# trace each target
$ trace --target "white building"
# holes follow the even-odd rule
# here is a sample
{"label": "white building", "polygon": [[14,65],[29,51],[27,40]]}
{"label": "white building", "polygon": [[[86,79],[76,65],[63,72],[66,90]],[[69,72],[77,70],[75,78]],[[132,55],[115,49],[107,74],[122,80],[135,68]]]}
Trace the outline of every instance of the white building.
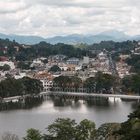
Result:
{"label": "white building", "polygon": [[102,52],[98,54],[98,59],[101,61],[105,61],[107,58],[107,54],[103,52]]}
{"label": "white building", "polygon": [[67,64],[69,64],[78,65],[80,61],[78,58],[72,57],[74,58],[71,58],[67,60]]}
{"label": "white building", "polygon": [[41,79],[43,80],[39,80],[41,81],[43,85],[44,91],[50,91],[50,90],[53,86],[53,81],[52,81],[45,79]]}
{"label": "white building", "polygon": [[41,81],[43,85],[44,91],[47,91],[51,89],[53,85],[53,78],[54,78],[50,73],[44,72],[40,72],[36,74],[32,77]]}
{"label": "white building", "polygon": [[31,67],[33,67],[36,66],[34,67],[38,66],[42,66],[43,64],[43,62],[39,59],[34,59],[31,65],[29,66]]}
{"label": "white building", "polygon": [[26,77],[26,73],[21,73],[14,75],[15,80],[16,79],[20,79],[24,77]]}
{"label": "white building", "polygon": [[85,64],[89,64],[89,57],[84,57],[83,60],[84,65]]}

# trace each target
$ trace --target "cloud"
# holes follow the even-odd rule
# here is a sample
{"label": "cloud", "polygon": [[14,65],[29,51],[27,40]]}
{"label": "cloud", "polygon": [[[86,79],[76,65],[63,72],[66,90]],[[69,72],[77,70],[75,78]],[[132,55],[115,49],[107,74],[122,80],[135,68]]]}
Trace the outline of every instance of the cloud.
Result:
{"label": "cloud", "polygon": [[63,35],[76,33],[85,34],[93,34],[112,29],[123,31],[131,35],[136,34],[140,34],[140,1],[138,0],[80,0],[60,0],[62,1],[54,0],[32,0],[34,1],[26,0],[0,0],[0,32],[8,33],[23,34],[39,35],[44,37],[48,36]]}
{"label": "cloud", "polygon": [[13,13],[27,9],[27,7],[30,5],[25,5],[27,4],[21,1],[15,0],[4,0],[6,1],[2,0],[0,2],[0,14],[4,14]]}

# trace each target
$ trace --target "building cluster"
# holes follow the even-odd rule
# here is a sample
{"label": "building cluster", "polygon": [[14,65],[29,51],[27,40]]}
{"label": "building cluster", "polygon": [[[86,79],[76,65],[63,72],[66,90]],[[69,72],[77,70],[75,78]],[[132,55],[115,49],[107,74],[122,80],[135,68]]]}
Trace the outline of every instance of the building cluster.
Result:
{"label": "building cluster", "polygon": [[116,69],[120,78],[124,78],[126,76],[130,75],[130,71],[131,67],[125,62],[126,59],[130,57],[130,55],[120,55],[119,58],[120,56],[120,61],[116,63]]}
{"label": "building cluster", "polygon": [[[0,80],[2,80],[9,76],[13,77],[16,79],[22,78],[26,76],[40,80],[43,84],[44,88],[44,90],[50,90],[50,89],[53,85],[53,79],[61,75],[64,76],[76,76],[80,77],[83,81],[90,77],[94,77],[96,73],[100,71],[101,72],[107,74],[112,74],[112,67],[113,61],[110,56],[106,51],[101,51],[97,54],[96,58],[90,58],[87,56],[85,56],[81,59],[75,57],[69,58],[66,56],[61,54],[59,55],[52,55],[47,58],[42,57],[34,59],[30,64],[30,69],[28,70],[17,68],[17,63],[19,62],[14,62],[10,61],[7,57],[0,57],[0,66],[9,65],[11,69],[4,71],[5,70],[0,70]],[[116,69],[120,78],[123,78],[124,76],[129,74],[129,66],[123,61],[115,64],[113,65],[116,65]],[[50,71],[50,69],[54,66],[58,66],[59,70]],[[127,56],[121,56],[123,60],[123,57],[129,57]]]}
{"label": "building cluster", "polygon": [[110,61],[108,54],[107,56],[107,53],[102,52],[98,54],[96,59],[92,60],[91,64],[94,71],[96,72],[101,71],[102,73],[111,74],[112,72],[111,73],[110,63],[111,59]]}
{"label": "building cluster", "polygon": [[126,76],[130,75],[129,70],[130,72],[130,66],[126,65],[128,64],[124,62],[117,62],[116,64],[116,68],[119,76],[120,78],[124,78]]}

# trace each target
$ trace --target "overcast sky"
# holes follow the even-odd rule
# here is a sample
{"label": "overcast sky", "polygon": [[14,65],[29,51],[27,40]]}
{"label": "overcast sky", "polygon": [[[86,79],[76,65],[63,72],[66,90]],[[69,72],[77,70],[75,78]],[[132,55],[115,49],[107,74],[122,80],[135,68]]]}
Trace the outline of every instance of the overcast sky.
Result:
{"label": "overcast sky", "polygon": [[129,35],[133,35],[140,34],[140,0],[0,0],[0,32],[8,34],[12,33],[13,34],[36,35],[44,36],[44,37],[60,35],[75,34],[95,34],[106,30],[110,30],[114,29],[116,30],[123,31]]}

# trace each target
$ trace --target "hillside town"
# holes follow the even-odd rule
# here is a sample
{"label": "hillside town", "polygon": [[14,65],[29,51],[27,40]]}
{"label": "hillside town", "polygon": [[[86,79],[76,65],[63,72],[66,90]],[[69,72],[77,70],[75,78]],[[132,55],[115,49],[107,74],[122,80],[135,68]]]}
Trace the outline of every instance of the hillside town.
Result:
{"label": "hillside town", "polygon": [[[132,53],[128,55],[124,54],[120,54],[119,57],[119,61],[114,61],[112,58],[110,53],[104,49],[97,52],[96,53],[96,57],[83,56],[83,58],[73,57],[69,57],[65,55],[61,54],[54,55],[50,55],[47,57],[40,57],[36,58],[29,62],[27,61],[21,62],[14,60],[16,61],[11,61],[9,57],[4,56],[0,56],[0,82],[8,77],[12,77],[16,79],[19,79],[25,77],[29,77],[31,78],[40,80],[42,83],[44,88],[44,92],[50,90],[53,86],[53,79],[60,76],[66,76],[70,77],[72,76],[76,76],[80,78],[84,81],[88,78],[91,77],[95,77],[96,73],[98,72],[102,72],[102,73],[111,75],[116,76],[120,78],[134,74],[131,70],[131,66],[126,63],[126,59],[131,57],[131,55],[132,54],[139,55],[140,53],[140,46],[139,48],[140,43],[138,43],[138,47],[137,47],[130,52]],[[4,48],[6,49],[1,50],[5,55],[6,53],[7,47]],[[15,48],[17,52],[19,51],[19,47],[15,45],[14,49]],[[27,46],[23,45],[24,48],[30,48],[30,46],[26,47]],[[26,69],[25,65],[28,65],[29,69]]]}

